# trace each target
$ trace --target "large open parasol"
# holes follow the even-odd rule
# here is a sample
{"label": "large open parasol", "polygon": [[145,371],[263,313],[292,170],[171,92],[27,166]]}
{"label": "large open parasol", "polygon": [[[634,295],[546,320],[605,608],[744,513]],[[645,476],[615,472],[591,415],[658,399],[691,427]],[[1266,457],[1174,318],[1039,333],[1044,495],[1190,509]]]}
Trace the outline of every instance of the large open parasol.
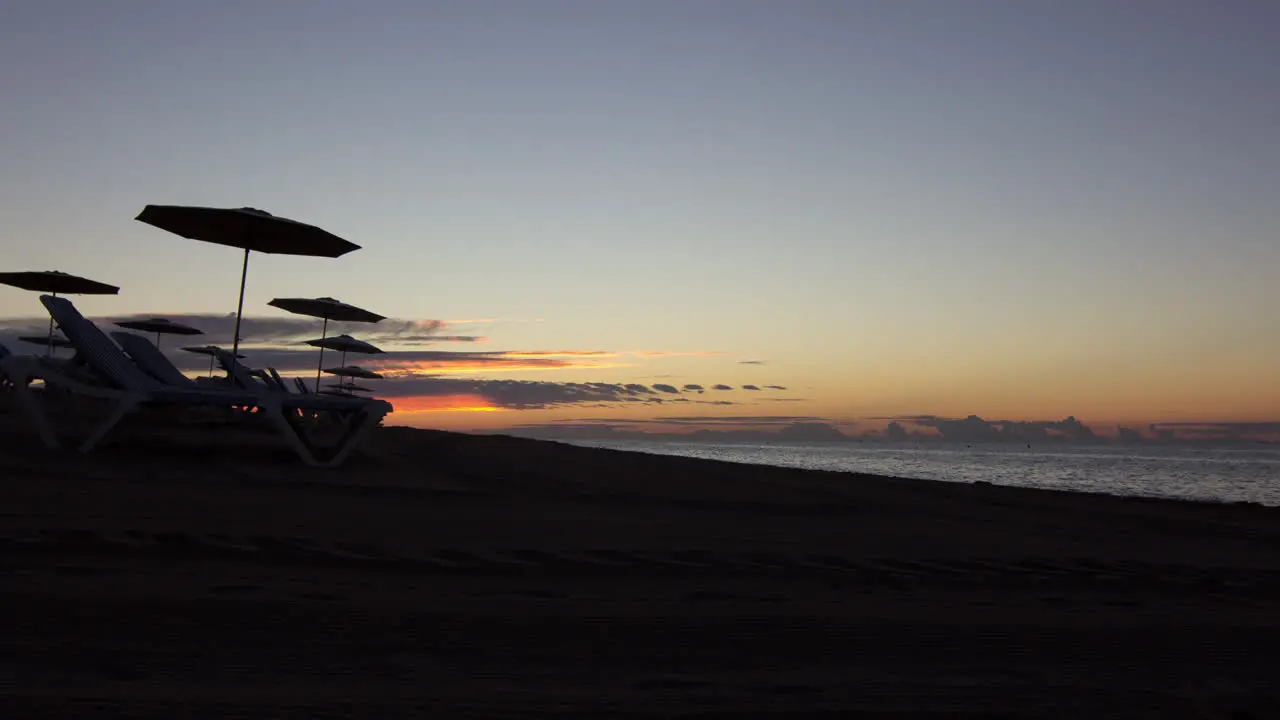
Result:
{"label": "large open parasol", "polygon": [[[84,294],[113,295],[119,292],[118,287],[57,271],[24,271],[0,273],[0,283],[29,291],[49,293],[55,296],[62,294]],[[54,345],[53,340],[54,321],[51,315],[47,341],[48,354],[52,354]]]}
{"label": "large open parasol", "polygon": [[324,368],[323,372],[337,376],[339,380],[338,388],[345,389],[342,382],[344,379],[349,380],[353,385],[355,379],[382,379],[384,376],[379,373],[357,366],[344,366],[335,368]]}
{"label": "large open parasol", "polygon": [[319,391],[321,371],[327,333],[327,324],[330,321],[376,323],[386,318],[373,312],[327,297],[319,298],[275,298],[267,304],[291,313],[323,319],[322,336],[319,341],[308,342],[320,348],[315,391]]}
{"label": "large open parasol", "polygon": [[306,341],[310,345],[325,349],[338,351],[342,353],[341,365],[346,367],[346,355],[350,352],[365,354],[383,354],[383,350],[369,343],[344,334],[337,336]]}
{"label": "large open parasol", "polygon": [[150,318],[152,319],[122,321],[114,323],[120,327],[147,332],[156,332],[156,345],[159,349],[161,335],[165,334],[184,335],[194,335],[203,334],[203,331],[193,327],[171,321],[165,318]]}
{"label": "large open parasol", "polygon": [[268,213],[254,208],[218,208],[164,205],[147,205],[135,219],[186,238],[244,249],[244,255],[233,342],[233,369],[240,339],[239,332],[241,321],[249,255],[251,251],[273,254],[336,258],[360,248],[355,244],[317,227]]}

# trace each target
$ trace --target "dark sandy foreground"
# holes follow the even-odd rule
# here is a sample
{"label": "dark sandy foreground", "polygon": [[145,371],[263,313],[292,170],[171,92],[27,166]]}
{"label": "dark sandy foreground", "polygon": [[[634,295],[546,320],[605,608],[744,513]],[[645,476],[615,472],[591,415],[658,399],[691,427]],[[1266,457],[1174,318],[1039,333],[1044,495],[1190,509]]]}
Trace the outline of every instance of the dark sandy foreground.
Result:
{"label": "dark sandy foreground", "polygon": [[587,716],[790,717],[906,716],[919,717],[1280,717],[1280,511],[1253,506],[1219,506],[821,473],[629,454],[516,439],[380,429],[365,453],[337,471],[311,471],[271,446],[156,440],[156,451],[119,443],[88,459],[46,454],[11,439],[3,449],[0,497],[0,716],[14,717],[405,717],[445,711],[472,717]]}

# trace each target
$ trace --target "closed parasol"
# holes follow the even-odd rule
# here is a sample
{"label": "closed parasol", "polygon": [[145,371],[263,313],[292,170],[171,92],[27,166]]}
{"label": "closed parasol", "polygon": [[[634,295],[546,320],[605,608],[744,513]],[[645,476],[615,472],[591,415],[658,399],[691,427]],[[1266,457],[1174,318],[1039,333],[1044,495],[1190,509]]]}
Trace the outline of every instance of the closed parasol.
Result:
{"label": "closed parasol", "polygon": [[320,228],[252,208],[219,208],[165,205],[147,205],[135,219],[186,238],[243,249],[244,255],[232,351],[234,356],[238,349],[249,253],[254,250],[261,253],[336,258],[356,250],[359,246]]}
{"label": "closed parasol", "polygon": [[[55,296],[62,294],[80,294],[113,295],[119,292],[118,287],[57,271],[23,271],[0,273],[0,283],[29,291],[49,293]],[[48,352],[52,355],[54,322],[51,316],[49,324],[47,343]]]}
{"label": "closed parasol", "polygon": [[328,321],[376,323],[386,318],[385,317],[364,309],[327,297],[319,298],[277,298],[270,301],[269,305],[291,313],[323,319],[322,336],[319,341],[308,341],[320,349],[315,389],[319,390],[320,379],[324,349],[329,346],[323,344],[327,338],[327,325]]}

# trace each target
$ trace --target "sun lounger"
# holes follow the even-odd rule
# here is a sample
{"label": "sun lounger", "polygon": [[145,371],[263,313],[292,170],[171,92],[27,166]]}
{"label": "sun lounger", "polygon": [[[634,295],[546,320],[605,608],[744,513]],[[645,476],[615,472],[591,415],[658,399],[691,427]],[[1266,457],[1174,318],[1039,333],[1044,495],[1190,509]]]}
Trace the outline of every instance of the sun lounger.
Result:
{"label": "sun lounger", "polygon": [[257,391],[264,389],[270,389],[268,385],[254,376],[258,371],[252,369],[238,361],[233,362],[231,353],[220,349],[215,352],[215,357],[219,365],[227,372],[232,384],[236,387]]}
{"label": "sun lounger", "polygon": [[279,390],[286,393],[290,392],[287,385],[276,369],[272,367],[268,367],[266,370]]}
{"label": "sun lounger", "polygon": [[[53,367],[21,356],[9,356],[0,360],[0,368],[13,384],[21,405],[43,441],[53,449],[60,446],[57,434],[28,386],[37,379],[71,394],[102,399],[113,404],[108,417],[92,431],[79,447],[81,452],[89,452],[125,417],[148,405],[254,407],[267,417],[294,451],[310,466],[335,466],[341,463],[369,430],[392,410],[391,404],[380,401],[342,401],[336,398],[304,397],[263,390],[215,389],[194,385],[168,385],[145,372],[95,325],[81,315],[71,302],[63,298],[44,295],[41,300],[90,368],[105,381],[100,385],[86,383],[63,374]],[[309,413],[332,413],[343,425],[342,439],[330,448],[319,448],[308,439],[307,426],[293,410],[302,410]]]}
{"label": "sun lounger", "polygon": [[310,391],[306,382],[301,378],[294,377],[294,382],[299,394],[310,394]]}
{"label": "sun lounger", "polygon": [[175,387],[194,387],[196,382],[183,373],[148,339],[135,333],[117,331],[111,333],[111,337],[115,340],[136,365],[154,379],[168,386]]}

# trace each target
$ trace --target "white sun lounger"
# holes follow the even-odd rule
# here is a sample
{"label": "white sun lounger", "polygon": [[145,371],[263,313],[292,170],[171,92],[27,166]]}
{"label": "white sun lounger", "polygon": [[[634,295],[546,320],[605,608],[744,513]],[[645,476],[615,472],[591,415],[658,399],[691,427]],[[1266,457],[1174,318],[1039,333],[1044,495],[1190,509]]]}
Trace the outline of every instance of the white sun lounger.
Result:
{"label": "white sun lounger", "polygon": [[109,334],[129,356],[137,366],[154,379],[169,387],[196,387],[196,382],[182,372],[153,344],[147,338],[134,333],[118,331]]}
{"label": "white sun lounger", "polygon": [[[42,440],[52,449],[60,446],[58,437],[29,385],[37,379],[75,395],[98,398],[112,402],[112,409],[107,418],[79,446],[80,452],[89,452],[126,416],[146,406],[229,406],[256,407],[278,429],[289,446],[309,465],[330,467],[343,463],[357,443],[393,409],[389,403],[378,401],[343,402],[336,398],[301,397],[277,392],[167,385],[146,373],[65,298],[43,295],[40,299],[89,367],[104,380],[102,385],[85,383],[59,372],[57,368],[22,356],[10,356],[0,359],[0,369],[10,380],[22,406]],[[332,413],[343,421],[344,432],[340,441],[330,448],[316,447],[307,437],[305,426],[292,410]]]}
{"label": "white sun lounger", "polygon": [[[117,331],[110,335],[142,370],[167,386],[180,388],[189,387],[212,388],[207,384],[194,380],[184,374],[147,338],[136,333]],[[274,368],[268,368],[264,371],[252,370],[237,362],[237,376],[252,385],[240,388],[257,392],[276,392],[291,394],[282,378]],[[230,354],[219,358],[229,370],[230,364]],[[365,402],[382,402],[369,398],[355,398]],[[215,387],[211,389],[227,389],[227,386]],[[261,378],[263,382],[258,382],[256,378]],[[296,403],[285,403],[290,406]]]}

